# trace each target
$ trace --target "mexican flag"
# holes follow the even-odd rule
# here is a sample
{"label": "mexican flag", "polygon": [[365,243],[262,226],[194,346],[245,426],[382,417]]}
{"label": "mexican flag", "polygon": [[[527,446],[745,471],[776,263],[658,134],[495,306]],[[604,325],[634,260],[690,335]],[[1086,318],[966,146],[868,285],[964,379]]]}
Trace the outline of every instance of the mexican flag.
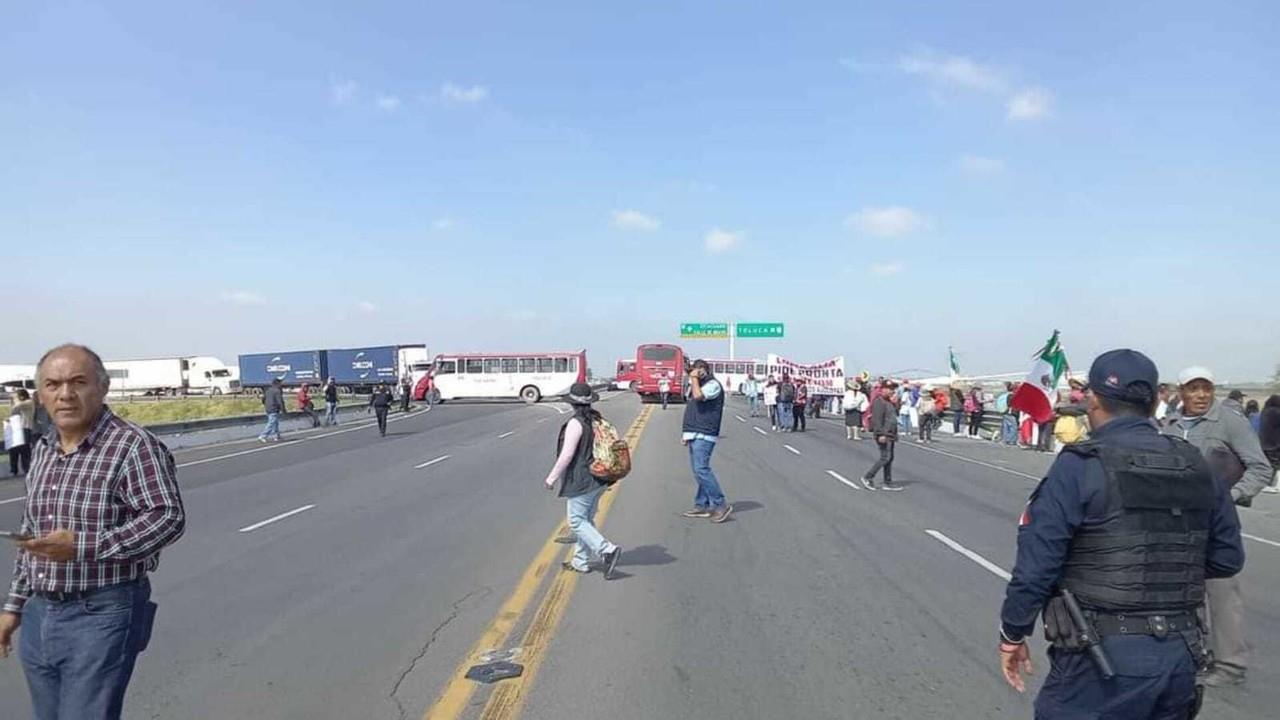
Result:
{"label": "mexican flag", "polygon": [[960,367],[953,348],[949,347],[949,361],[950,373],[952,377],[958,376],[960,373]]}
{"label": "mexican flag", "polygon": [[1011,407],[1031,416],[1036,423],[1045,423],[1053,417],[1054,395],[1058,382],[1067,368],[1067,359],[1059,341],[1059,333],[1056,329],[1046,344],[1039,352],[1027,377],[1014,394],[1010,402]]}

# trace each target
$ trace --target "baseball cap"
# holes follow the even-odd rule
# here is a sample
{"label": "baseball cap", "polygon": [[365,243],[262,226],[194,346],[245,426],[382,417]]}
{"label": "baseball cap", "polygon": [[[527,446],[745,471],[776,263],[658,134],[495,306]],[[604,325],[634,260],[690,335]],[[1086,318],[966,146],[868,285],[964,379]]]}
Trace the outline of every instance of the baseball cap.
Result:
{"label": "baseball cap", "polygon": [[1155,391],[1158,384],[1158,370],[1153,361],[1141,352],[1129,349],[1116,349],[1099,355],[1094,361],[1090,369],[1088,387],[1095,394],[1130,403],[1150,403],[1155,397]]}
{"label": "baseball cap", "polygon": [[1197,379],[1204,379],[1211,383],[1215,382],[1213,373],[1207,368],[1203,366],[1192,366],[1182,370],[1178,376],[1178,382],[1180,386],[1185,385]]}

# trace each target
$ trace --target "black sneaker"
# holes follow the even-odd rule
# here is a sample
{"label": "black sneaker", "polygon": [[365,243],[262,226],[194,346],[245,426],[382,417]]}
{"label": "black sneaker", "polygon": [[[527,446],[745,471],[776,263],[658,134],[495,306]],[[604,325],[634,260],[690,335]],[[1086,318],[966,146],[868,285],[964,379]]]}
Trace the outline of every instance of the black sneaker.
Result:
{"label": "black sneaker", "polygon": [[616,565],[621,555],[621,548],[615,546],[614,550],[601,556],[604,562],[604,580],[613,580]]}
{"label": "black sneaker", "polygon": [[712,513],[709,509],[697,507],[692,508],[692,509],[684,511],[682,515],[687,518],[700,519],[704,519],[712,517]]}

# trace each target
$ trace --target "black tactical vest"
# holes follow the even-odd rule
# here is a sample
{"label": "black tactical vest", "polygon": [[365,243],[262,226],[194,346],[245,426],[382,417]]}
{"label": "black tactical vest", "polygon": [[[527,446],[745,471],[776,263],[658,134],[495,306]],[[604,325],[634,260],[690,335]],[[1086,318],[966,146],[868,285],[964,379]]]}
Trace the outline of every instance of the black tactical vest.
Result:
{"label": "black tactical vest", "polygon": [[1212,508],[1215,504],[1215,481],[1200,452],[1186,441],[1168,437],[1170,447],[1162,451],[1115,448],[1103,442],[1088,442],[1065,446],[1064,451],[1101,459],[1107,475],[1107,522],[1079,528],[1072,541],[1059,585],[1074,592],[1084,607],[1105,612],[1156,613],[1194,609],[1204,601],[1205,566]]}

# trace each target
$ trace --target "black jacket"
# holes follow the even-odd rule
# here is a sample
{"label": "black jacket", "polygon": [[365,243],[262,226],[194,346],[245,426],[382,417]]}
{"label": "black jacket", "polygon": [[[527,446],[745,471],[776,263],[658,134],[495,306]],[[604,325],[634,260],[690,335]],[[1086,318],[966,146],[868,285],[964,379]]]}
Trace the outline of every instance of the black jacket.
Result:
{"label": "black jacket", "polygon": [[871,432],[875,435],[887,436],[891,439],[896,439],[898,435],[898,409],[893,403],[881,395],[877,395],[872,405]]}
{"label": "black jacket", "polygon": [[324,396],[327,403],[338,403],[338,390],[336,385],[329,385],[325,387]]}
{"label": "black jacket", "polygon": [[393,395],[388,391],[381,392],[375,391],[371,396],[369,406],[377,408],[387,408],[391,406],[393,401]]}

